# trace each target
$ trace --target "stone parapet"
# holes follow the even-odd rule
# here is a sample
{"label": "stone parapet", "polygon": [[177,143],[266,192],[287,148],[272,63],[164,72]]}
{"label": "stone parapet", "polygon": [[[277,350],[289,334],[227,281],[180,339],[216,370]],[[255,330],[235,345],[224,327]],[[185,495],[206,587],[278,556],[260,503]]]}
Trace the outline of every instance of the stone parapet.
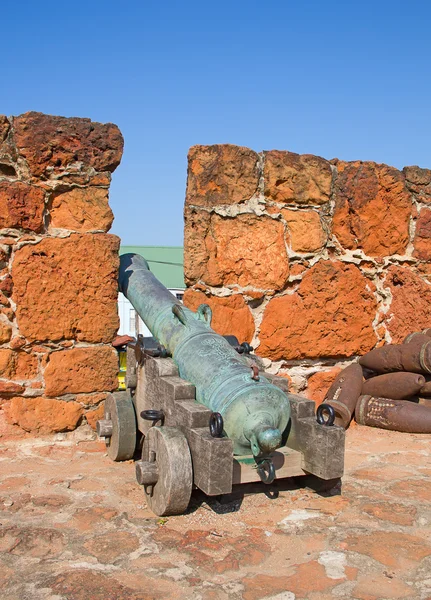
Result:
{"label": "stone parapet", "polygon": [[113,217],[108,201],[111,174],[121,161],[124,140],[116,125],[95,123],[88,119],[51,116],[34,111],[15,117],[0,116],[0,404],[9,422],[29,431],[44,433],[72,429],[88,414],[88,421],[93,422],[92,413],[98,410],[107,393],[117,387],[117,356],[111,344],[118,328],[117,299],[117,281],[119,238],[108,233]]}
{"label": "stone parapet", "polygon": [[270,371],[289,378],[292,391],[306,395],[318,402],[322,400],[321,386],[328,388],[340,369],[371,349],[387,343],[400,343],[408,333],[431,326],[431,170],[412,166],[400,171],[387,165],[361,161],[347,162],[283,151],[254,152],[246,148],[229,145],[194,146],[190,149],[185,213],[185,277],[188,287],[184,303],[195,309],[198,303],[207,301],[214,311],[214,328],[223,334],[230,333],[245,341],[250,341]]}

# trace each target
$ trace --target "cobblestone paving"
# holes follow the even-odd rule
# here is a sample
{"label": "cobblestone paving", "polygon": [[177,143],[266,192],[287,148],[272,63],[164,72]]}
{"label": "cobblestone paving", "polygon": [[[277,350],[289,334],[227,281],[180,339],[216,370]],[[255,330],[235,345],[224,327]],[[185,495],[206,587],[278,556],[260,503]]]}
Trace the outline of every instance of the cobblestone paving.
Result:
{"label": "cobblestone paving", "polygon": [[141,488],[135,483],[133,461],[113,464],[105,454],[103,443],[93,440],[89,431],[83,428],[74,433],[42,438],[0,436],[0,596],[2,600],[140,600],[148,599],[243,600],[415,599],[431,599],[431,481],[430,436],[403,434],[357,426],[347,432],[346,473],[341,484],[319,487],[313,478],[288,479],[271,486],[253,485],[238,487],[231,496],[212,500],[195,491],[188,514],[159,520],[146,508]]}

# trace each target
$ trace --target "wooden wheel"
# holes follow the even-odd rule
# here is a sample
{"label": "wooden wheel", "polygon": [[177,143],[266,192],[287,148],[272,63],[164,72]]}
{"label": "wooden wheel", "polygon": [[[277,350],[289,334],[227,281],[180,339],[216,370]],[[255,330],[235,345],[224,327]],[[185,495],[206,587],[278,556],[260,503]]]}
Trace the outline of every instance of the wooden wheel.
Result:
{"label": "wooden wheel", "polygon": [[193,481],[193,476],[191,456],[187,440],[179,429],[172,427],[152,427],[148,432],[144,441],[142,455],[142,460],[136,463],[136,473],[138,482],[144,486],[148,506],[156,515],[161,516],[180,514],[186,510],[190,500]]}
{"label": "wooden wheel", "polygon": [[135,451],[137,435],[136,418],[133,402],[128,392],[116,392],[118,393],[109,394],[105,401],[104,415],[104,419],[97,422],[97,432],[100,437],[105,437],[105,441],[108,455],[113,461],[120,461],[129,459],[133,457]]}

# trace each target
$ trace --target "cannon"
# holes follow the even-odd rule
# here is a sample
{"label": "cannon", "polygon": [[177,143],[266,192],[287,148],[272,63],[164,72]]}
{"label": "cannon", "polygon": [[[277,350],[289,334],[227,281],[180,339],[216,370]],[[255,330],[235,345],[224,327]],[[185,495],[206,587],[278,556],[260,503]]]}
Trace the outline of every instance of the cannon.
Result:
{"label": "cannon", "polygon": [[159,516],[179,514],[187,509],[194,486],[211,496],[230,493],[234,484],[258,481],[269,484],[276,479],[312,473],[323,480],[342,477],[344,464],[344,429],[335,425],[333,407],[321,405],[316,418],[313,401],[288,393],[287,380],[263,372],[258,358],[252,355],[252,348],[246,343],[241,344],[234,336],[219,336],[211,327],[211,308],[204,303],[194,312],[182,305],[152,274],[144,258],[134,254],[125,254],[120,257],[119,289],[129,300],[152,333],[152,338],[139,337],[127,350],[126,392],[119,392],[109,395],[105,402],[105,418],[97,422],[97,433],[106,440],[108,455],[115,461],[131,459],[140,448],[142,456],[135,462],[137,482],[143,486],[148,506]]}

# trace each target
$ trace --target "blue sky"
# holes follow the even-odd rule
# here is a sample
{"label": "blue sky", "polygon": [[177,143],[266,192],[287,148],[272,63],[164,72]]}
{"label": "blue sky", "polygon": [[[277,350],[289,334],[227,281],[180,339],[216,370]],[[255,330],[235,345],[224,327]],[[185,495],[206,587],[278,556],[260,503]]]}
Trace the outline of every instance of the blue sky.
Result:
{"label": "blue sky", "polygon": [[76,0],[72,3],[26,0],[15,4],[8,0],[2,4],[0,45],[2,58],[0,114],[15,115],[31,110],[60,115],[89,117],[96,121],[117,123],[125,136],[125,149],[122,163],[114,174],[111,190],[111,205],[116,216],[112,232],[120,235],[124,244],[161,245],[182,245],[183,233],[183,214],[188,148],[195,144],[232,143],[259,150],[282,149],[332,158],[372,160],[400,167],[413,164],[431,168],[431,35],[431,3],[425,0],[357,2],[221,0],[217,2],[177,1],[146,1]]}

